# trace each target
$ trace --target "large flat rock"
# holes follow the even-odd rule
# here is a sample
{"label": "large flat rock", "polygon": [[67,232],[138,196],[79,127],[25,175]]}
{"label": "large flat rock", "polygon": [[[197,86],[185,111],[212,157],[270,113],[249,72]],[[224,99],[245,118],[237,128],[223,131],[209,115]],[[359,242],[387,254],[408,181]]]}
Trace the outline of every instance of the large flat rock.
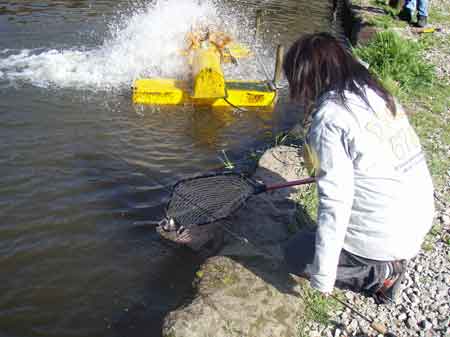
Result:
{"label": "large flat rock", "polygon": [[[217,256],[207,259],[198,272],[195,284],[196,294],[190,303],[168,314],[164,321],[163,336],[170,337],[262,337],[297,336],[298,320],[302,318],[303,306],[299,279],[287,273],[282,262],[280,246],[293,234],[289,232],[289,224],[295,221],[296,206],[294,200],[300,186],[262,194],[253,197],[230,219],[221,223],[227,238],[224,246]],[[281,146],[267,151],[260,160],[254,178],[262,181],[268,185],[299,179],[304,176],[303,164],[296,148]]]}

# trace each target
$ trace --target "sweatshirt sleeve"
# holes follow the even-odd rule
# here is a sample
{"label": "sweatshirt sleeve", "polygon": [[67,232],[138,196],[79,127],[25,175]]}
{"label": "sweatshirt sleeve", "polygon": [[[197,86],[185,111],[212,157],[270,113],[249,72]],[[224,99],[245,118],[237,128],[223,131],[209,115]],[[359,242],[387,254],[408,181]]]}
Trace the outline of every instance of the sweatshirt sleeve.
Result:
{"label": "sweatshirt sleeve", "polygon": [[345,131],[341,128],[329,123],[317,125],[308,136],[308,142],[316,160],[316,171],[319,199],[315,252],[314,263],[310,266],[311,276],[311,286],[323,292],[331,292],[334,286],[339,258],[343,245],[350,217],[354,194],[353,165],[348,149],[349,140]]}

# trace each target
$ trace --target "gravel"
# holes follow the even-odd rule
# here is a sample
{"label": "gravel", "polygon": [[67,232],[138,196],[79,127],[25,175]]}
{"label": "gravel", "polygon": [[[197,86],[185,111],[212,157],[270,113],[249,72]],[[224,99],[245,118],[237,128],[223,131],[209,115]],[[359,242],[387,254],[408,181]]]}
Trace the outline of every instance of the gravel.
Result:
{"label": "gravel", "polygon": [[[366,316],[375,321],[383,323],[388,329],[398,337],[415,336],[435,337],[440,336],[450,337],[450,245],[442,240],[443,235],[436,235],[427,239],[432,246],[432,250],[422,250],[418,255],[408,263],[408,268],[403,286],[404,288],[400,304],[376,305],[372,298],[366,298],[348,291],[344,293],[346,301]],[[377,334],[369,327],[369,323],[356,316],[348,309],[332,312],[330,319],[331,324],[326,327],[313,322],[309,324],[308,328],[310,335],[339,337],[358,336],[372,336]],[[444,227],[442,233],[450,233],[450,227]],[[447,211],[450,205],[446,203]]]}
{"label": "gravel", "polygon": [[[447,17],[447,23],[440,23],[436,24],[437,28],[441,29],[441,31],[434,33],[436,35],[433,37],[443,42],[438,48],[434,48],[430,49],[427,57],[432,63],[436,65],[437,74],[439,78],[447,83],[450,83],[450,24],[449,20],[450,16],[450,0],[435,0],[430,2],[430,9],[431,9],[439,13],[439,15]],[[429,23],[433,26],[433,21]]]}

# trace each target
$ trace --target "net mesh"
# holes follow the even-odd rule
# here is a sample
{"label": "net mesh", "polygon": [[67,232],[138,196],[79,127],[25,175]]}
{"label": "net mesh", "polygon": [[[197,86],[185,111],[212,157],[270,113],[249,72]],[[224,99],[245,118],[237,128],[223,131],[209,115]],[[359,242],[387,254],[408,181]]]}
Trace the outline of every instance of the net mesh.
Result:
{"label": "net mesh", "polygon": [[247,178],[236,174],[219,175],[205,176],[181,181],[175,185],[170,202],[167,209],[167,217],[174,220],[179,225],[185,226],[206,224],[226,217],[238,209],[255,191],[255,184]]}

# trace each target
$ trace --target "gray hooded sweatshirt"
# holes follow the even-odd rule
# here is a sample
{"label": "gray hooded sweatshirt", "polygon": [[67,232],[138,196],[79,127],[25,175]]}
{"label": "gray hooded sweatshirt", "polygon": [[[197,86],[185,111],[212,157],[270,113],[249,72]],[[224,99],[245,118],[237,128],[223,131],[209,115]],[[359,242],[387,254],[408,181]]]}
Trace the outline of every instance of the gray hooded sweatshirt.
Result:
{"label": "gray hooded sweatshirt", "polygon": [[384,100],[371,89],[365,90],[371,108],[356,95],[348,93],[348,109],[332,99],[326,99],[315,113],[307,137],[307,149],[316,174],[319,195],[318,226],[316,237],[316,254],[313,264],[308,267],[311,273],[311,285],[323,292],[331,292],[334,286],[339,256],[342,249],[359,256],[370,259],[383,261],[409,259],[417,254],[425,236],[432,224],[434,205],[432,181],[419,140],[402,108],[398,104],[395,118],[387,108]]}

